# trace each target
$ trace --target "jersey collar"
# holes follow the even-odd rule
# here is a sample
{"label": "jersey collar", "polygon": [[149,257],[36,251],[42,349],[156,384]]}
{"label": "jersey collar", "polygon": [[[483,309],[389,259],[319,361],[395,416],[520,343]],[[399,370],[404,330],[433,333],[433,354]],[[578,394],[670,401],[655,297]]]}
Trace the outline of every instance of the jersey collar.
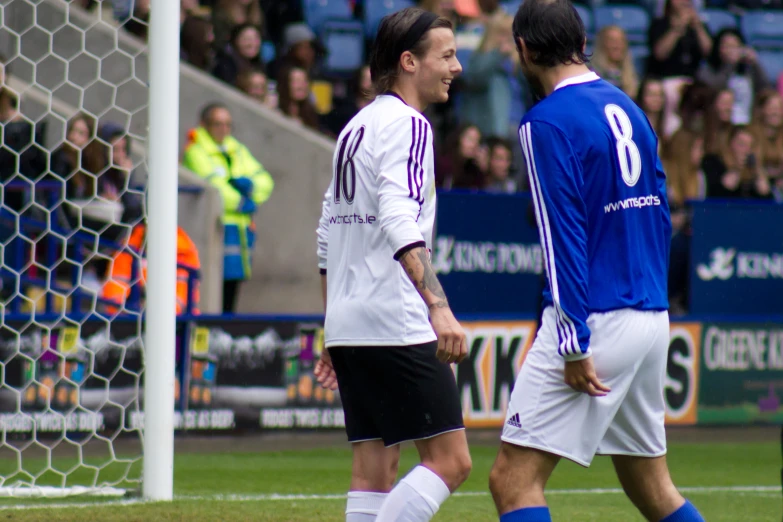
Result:
{"label": "jersey collar", "polygon": [[591,71],[580,75],[568,78],[562,81],[555,87],[555,91],[561,88],[573,85],[585,83],[601,79],[596,73]]}

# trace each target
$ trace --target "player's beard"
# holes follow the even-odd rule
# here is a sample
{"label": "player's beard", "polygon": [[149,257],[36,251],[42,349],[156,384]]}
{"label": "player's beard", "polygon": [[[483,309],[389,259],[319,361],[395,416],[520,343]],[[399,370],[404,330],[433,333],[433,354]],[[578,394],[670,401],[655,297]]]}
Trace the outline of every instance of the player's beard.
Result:
{"label": "player's beard", "polygon": [[542,83],[540,79],[534,74],[524,65],[522,65],[522,70],[525,77],[531,89],[534,96],[535,101],[538,101],[546,97],[546,93]]}

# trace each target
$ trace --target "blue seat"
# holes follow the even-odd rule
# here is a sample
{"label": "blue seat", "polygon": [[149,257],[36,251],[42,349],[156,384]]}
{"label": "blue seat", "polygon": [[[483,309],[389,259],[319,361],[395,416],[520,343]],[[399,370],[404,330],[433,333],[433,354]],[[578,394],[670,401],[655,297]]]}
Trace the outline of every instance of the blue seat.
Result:
{"label": "blue seat", "polygon": [[273,42],[269,41],[264,41],[262,44],[261,55],[264,63],[271,63],[275,59],[276,55],[276,48]]}
{"label": "blue seat", "polygon": [[582,5],[577,5],[573,5],[581,18],[585,28],[588,38],[588,40],[592,40],[594,35],[593,19],[592,12],[586,7]]}
{"label": "blue seat", "polygon": [[783,72],[783,51],[765,50],[761,50],[757,53],[759,62],[763,68],[767,75],[768,79],[774,83],[778,83],[777,82]]}
{"label": "blue seat", "polygon": [[509,0],[501,2],[501,8],[507,13],[512,16],[515,16],[521,4],[520,0]]}
{"label": "blue seat", "polygon": [[353,17],[352,8],[348,0],[303,0],[303,8],[306,23],[320,36],[324,24],[327,20],[334,19],[349,19]]}
{"label": "blue seat", "polygon": [[647,40],[647,34],[650,23],[650,15],[644,8],[634,5],[606,5],[604,6],[596,7],[594,11],[594,24],[596,32],[600,32],[602,28],[608,25],[617,25],[625,31],[630,44],[646,44]]}
{"label": "blue seat", "polygon": [[364,65],[364,32],[363,25],[358,21],[347,21],[328,20],[323,24],[321,40],[328,53],[326,59],[325,65],[327,72],[339,75],[351,74]]}
{"label": "blue seat", "polygon": [[716,35],[721,30],[727,28],[737,28],[738,26],[737,18],[731,13],[722,9],[708,8],[703,10],[700,14],[701,19],[712,35]]}
{"label": "blue seat", "polygon": [[381,21],[386,15],[396,12],[405,8],[414,6],[413,0],[365,0],[364,7],[364,26],[366,39],[374,39]]}
{"label": "blue seat", "polygon": [[456,52],[456,57],[465,72],[468,68],[468,65],[471,57],[474,52],[474,49],[464,48],[458,48]]}
{"label": "blue seat", "polygon": [[741,30],[750,45],[761,48],[772,48],[783,49],[783,11],[755,11],[746,13],[743,17],[741,23]]}
{"label": "blue seat", "polygon": [[649,54],[649,49],[647,46],[637,45],[629,46],[629,51],[632,56],[637,75],[641,78],[645,75],[647,61]]}

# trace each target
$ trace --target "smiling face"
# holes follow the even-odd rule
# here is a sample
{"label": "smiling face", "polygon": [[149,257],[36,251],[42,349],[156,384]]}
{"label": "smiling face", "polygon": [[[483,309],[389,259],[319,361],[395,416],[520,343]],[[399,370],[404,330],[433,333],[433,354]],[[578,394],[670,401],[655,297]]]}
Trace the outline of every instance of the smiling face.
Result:
{"label": "smiling face", "polygon": [[783,126],[783,97],[777,95],[773,95],[767,100],[762,109],[762,114],[763,124],[768,127],[777,129]]}
{"label": "smiling face", "polygon": [[289,86],[292,100],[296,102],[304,101],[309,95],[309,83],[306,72],[304,70],[297,68],[292,68],[289,77]]}
{"label": "smiling face", "polygon": [[452,80],[461,73],[462,67],[456,57],[456,46],[453,31],[446,28],[436,28],[427,32],[429,48],[424,56],[416,60],[418,66],[413,76],[414,83],[420,99],[425,104],[447,102],[449,97],[449,90]]}
{"label": "smiling face", "polygon": [[249,27],[239,33],[234,44],[239,54],[246,59],[251,59],[255,58],[259,55],[261,44],[261,38],[257,29]]}
{"label": "smiling face", "polygon": [[622,64],[626,54],[627,46],[625,35],[621,28],[615,27],[610,27],[604,34],[603,39],[604,51],[608,60],[613,64],[618,65]]}
{"label": "smiling face", "polygon": [[651,114],[659,114],[663,109],[665,104],[664,101],[664,90],[661,82],[657,81],[648,81],[645,86],[642,95],[642,104],[646,113]]}
{"label": "smiling face", "polygon": [[732,111],[734,103],[734,95],[732,90],[723,90],[718,95],[715,101],[715,108],[718,118],[721,123],[730,123],[731,121]]}
{"label": "smiling face", "polygon": [[86,146],[90,138],[90,130],[87,123],[84,119],[80,118],[74,121],[67,135],[67,140],[75,146],[80,149]]}

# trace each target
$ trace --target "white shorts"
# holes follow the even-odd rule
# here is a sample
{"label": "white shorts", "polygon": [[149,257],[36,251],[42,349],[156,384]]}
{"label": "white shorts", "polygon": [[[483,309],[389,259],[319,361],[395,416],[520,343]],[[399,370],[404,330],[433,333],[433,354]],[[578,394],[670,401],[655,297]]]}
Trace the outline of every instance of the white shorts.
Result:
{"label": "white shorts", "polygon": [[542,325],[517,377],[510,399],[501,439],[508,443],[537,449],[564,457],[587,468],[596,454],[656,457],[666,454],[664,384],[669,340],[669,312],[650,312],[627,309],[589,315],[587,323],[591,332],[591,347],[597,377],[612,389],[605,397],[594,397],[575,391],[564,383],[564,360],[558,353],[558,335],[554,308],[544,309]]}

